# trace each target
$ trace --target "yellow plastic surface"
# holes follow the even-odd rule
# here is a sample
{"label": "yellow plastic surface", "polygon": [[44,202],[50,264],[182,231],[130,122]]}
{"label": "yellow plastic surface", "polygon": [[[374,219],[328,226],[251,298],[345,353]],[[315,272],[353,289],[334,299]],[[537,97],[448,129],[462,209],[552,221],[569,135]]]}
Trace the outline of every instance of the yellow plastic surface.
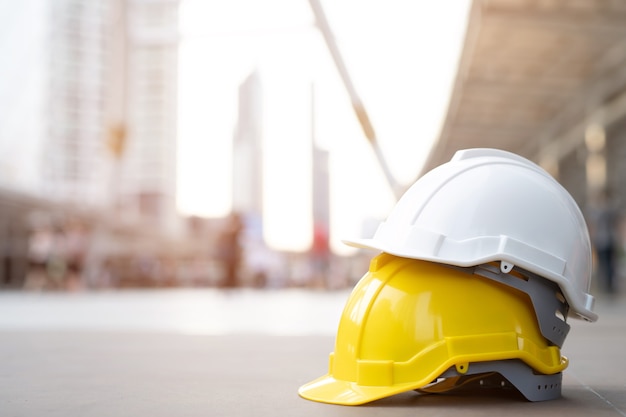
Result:
{"label": "yellow plastic surface", "polygon": [[369,270],[355,287],[345,306],[339,325],[334,351],[330,356],[328,374],[302,386],[298,393],[306,399],[334,404],[357,405],[428,385],[450,367],[455,365],[458,372],[467,372],[472,362],[512,359],[521,359],[538,373],[551,374],[560,372],[568,366],[567,358],[561,356],[559,348],[548,344],[541,334],[529,298],[525,293],[476,275],[471,275],[435,263],[397,257],[383,253],[372,260]]}

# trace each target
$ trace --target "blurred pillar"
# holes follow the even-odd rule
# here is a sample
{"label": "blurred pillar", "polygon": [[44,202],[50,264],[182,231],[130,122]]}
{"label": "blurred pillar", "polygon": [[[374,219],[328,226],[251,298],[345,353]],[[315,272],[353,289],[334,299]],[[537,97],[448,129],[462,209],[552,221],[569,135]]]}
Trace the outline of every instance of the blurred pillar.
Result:
{"label": "blurred pillar", "polygon": [[23,217],[19,212],[19,208],[15,207],[2,207],[0,210],[0,287],[18,288],[23,286],[28,265],[28,228]]}
{"label": "blurred pillar", "polygon": [[605,151],[606,143],[606,133],[603,126],[594,123],[587,126],[585,133],[585,144],[587,149],[586,168],[587,187],[591,195],[606,188],[607,176],[607,168]]}
{"label": "blurred pillar", "polygon": [[8,227],[8,213],[0,206],[0,287],[4,286],[8,279],[9,261],[8,255],[8,251],[10,243],[10,239]]}

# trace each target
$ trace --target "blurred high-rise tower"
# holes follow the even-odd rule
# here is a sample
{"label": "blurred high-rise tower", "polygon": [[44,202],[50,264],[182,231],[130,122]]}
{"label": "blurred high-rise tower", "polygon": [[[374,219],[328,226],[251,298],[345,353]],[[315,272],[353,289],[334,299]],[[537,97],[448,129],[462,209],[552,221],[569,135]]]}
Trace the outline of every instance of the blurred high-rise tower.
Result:
{"label": "blurred high-rise tower", "polygon": [[263,195],[263,149],[262,120],[263,116],[262,107],[262,85],[258,71],[254,71],[243,81],[239,88],[239,108],[233,143],[233,190],[232,200],[233,210],[257,217],[262,217]]}
{"label": "blurred high-rise tower", "polygon": [[102,178],[102,143],[107,41],[105,37],[109,3],[74,0],[42,1],[28,0],[23,2],[5,2],[0,12],[2,49],[5,58],[0,65],[0,111],[2,119],[0,134],[0,180],[5,187],[58,200],[88,204],[103,204],[102,183],[97,179]]}

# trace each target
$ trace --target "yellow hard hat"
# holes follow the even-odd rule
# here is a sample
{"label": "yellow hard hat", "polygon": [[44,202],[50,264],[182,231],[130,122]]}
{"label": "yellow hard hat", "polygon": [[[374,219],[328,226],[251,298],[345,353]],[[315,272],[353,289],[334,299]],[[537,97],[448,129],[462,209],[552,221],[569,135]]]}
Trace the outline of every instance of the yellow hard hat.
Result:
{"label": "yellow hard hat", "polygon": [[[559,347],[550,343],[541,334],[530,297],[524,292],[490,279],[432,262],[398,257],[384,253],[372,259],[369,271],[354,288],[341,317],[335,344],[335,351],[331,353],[328,374],[302,386],[298,392],[303,398],[321,402],[348,405],[357,405],[411,390],[427,389],[439,378],[500,372],[530,400],[548,399],[560,395],[561,371],[567,367],[568,361],[560,352]],[[517,385],[515,379],[527,381]]]}

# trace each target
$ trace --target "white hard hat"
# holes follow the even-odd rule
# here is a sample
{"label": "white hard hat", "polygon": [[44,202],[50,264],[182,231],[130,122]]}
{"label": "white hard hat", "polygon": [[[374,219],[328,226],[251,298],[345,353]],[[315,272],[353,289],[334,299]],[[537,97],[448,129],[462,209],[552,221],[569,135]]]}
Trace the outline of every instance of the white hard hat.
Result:
{"label": "white hard hat", "polygon": [[591,246],[587,228],[582,213],[569,193],[553,178],[539,166],[518,155],[495,149],[469,149],[457,152],[451,160],[427,173],[408,189],[391,212],[385,222],[381,223],[373,238],[344,242],[352,246],[375,249],[398,256],[465,267],[500,261],[503,272],[509,272],[515,266],[555,282],[560,288],[572,311],[580,317],[590,321],[598,320],[593,310],[594,297],[589,294],[592,269]]}

